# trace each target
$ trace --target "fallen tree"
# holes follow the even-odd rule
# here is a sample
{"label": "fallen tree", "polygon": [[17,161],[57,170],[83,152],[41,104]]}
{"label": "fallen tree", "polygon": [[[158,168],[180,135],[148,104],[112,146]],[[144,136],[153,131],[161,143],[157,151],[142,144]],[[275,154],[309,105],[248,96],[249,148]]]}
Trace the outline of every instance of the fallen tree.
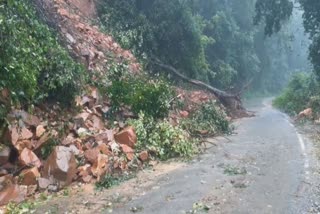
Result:
{"label": "fallen tree", "polygon": [[168,65],[163,63],[159,60],[155,58],[150,62],[164,69],[168,72],[169,72],[176,77],[186,82],[191,84],[202,88],[214,94],[219,100],[228,110],[233,116],[238,117],[244,117],[253,115],[249,113],[244,107],[241,100],[241,96],[242,92],[246,89],[251,82],[250,80],[241,91],[240,89],[239,92],[235,94],[232,94],[222,90],[218,89],[207,84],[201,81],[189,78],[180,73],[177,69],[170,65]]}

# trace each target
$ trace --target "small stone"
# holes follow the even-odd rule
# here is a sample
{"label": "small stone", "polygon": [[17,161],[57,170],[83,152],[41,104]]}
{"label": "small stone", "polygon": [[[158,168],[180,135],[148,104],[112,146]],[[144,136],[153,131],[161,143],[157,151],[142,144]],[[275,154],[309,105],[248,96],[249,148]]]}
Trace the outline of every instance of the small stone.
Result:
{"label": "small stone", "polygon": [[134,150],[130,147],[124,144],[120,144],[120,148],[121,147],[123,152],[125,153],[128,160],[130,161],[134,159]]}
{"label": "small stone", "polygon": [[99,152],[106,155],[112,155],[112,153],[109,149],[109,146],[104,143],[100,143],[97,148],[101,151]]}
{"label": "small stone", "polygon": [[45,130],[44,126],[40,125],[38,127],[37,125],[36,132],[36,137],[39,138],[46,132],[46,128]]}
{"label": "small stone", "polygon": [[38,178],[38,185],[40,189],[47,189],[47,187],[51,184],[53,183],[48,179],[44,178]]}
{"label": "small stone", "polygon": [[97,148],[92,148],[94,149],[89,149],[84,152],[85,159],[92,164],[93,164],[97,161],[98,157],[99,153],[100,155],[100,150]]}
{"label": "small stone", "polygon": [[139,159],[144,162],[145,161],[147,161],[149,157],[149,155],[147,151],[142,151],[139,155]]}
{"label": "small stone", "polygon": [[109,165],[108,162],[108,156],[101,154],[99,154],[98,157],[97,161],[92,167],[92,172],[95,177],[97,177],[97,180],[100,181],[103,176],[107,173]]}

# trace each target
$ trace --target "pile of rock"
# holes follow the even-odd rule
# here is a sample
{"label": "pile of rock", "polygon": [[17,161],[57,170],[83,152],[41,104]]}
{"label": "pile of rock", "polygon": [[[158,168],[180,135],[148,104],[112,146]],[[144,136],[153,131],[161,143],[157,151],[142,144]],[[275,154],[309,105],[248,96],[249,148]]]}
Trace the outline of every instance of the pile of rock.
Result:
{"label": "pile of rock", "polygon": [[[142,167],[143,163],[148,160],[149,156],[147,151],[135,151],[135,145],[137,142],[137,137],[133,127],[128,127],[108,129],[104,114],[108,111],[108,107],[101,102],[98,102],[98,94],[96,88],[92,88],[89,97],[88,95],[77,98],[78,104],[83,109],[82,112],[69,119],[64,119],[59,126],[57,121],[49,121],[20,110],[13,111],[8,117],[10,124],[5,133],[1,138],[0,145],[0,205],[6,204],[10,201],[20,201],[40,190],[57,191],[75,181],[87,183],[99,181],[108,173],[121,173],[133,167]],[[52,152],[45,158],[44,153],[49,150]],[[63,128],[64,134],[57,132]]]}

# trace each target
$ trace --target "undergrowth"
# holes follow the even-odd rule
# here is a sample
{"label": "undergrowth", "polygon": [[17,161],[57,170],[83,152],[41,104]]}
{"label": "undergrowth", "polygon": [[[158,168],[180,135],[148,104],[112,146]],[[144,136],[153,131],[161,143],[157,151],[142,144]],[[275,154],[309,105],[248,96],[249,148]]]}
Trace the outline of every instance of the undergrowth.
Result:
{"label": "undergrowth", "polygon": [[135,176],[133,175],[127,175],[117,176],[108,174],[104,176],[103,179],[95,184],[97,189],[97,190],[108,189],[112,187],[120,185],[123,182],[131,179]]}
{"label": "undergrowth", "polygon": [[226,118],[227,116],[225,113],[218,105],[215,101],[210,101],[200,105],[198,110],[191,114],[191,117],[182,121],[182,127],[187,130],[194,136],[199,136],[197,135],[203,134],[211,136],[222,134],[228,134],[232,131],[229,123]]}
{"label": "undergrowth", "polygon": [[287,87],[281,95],[274,100],[273,105],[278,108],[291,115],[296,115],[301,111],[307,108],[312,108],[314,112],[320,112],[320,96],[319,94],[320,90],[320,86],[315,79],[314,75],[310,74],[299,73],[295,75],[289,83]]}
{"label": "undergrowth", "polygon": [[170,158],[179,156],[180,157],[189,158],[197,152],[197,145],[198,141],[190,137],[188,133],[181,127],[172,125],[167,119],[161,120],[156,120],[152,118],[146,116],[142,113],[139,114],[139,119],[133,119],[128,121],[128,124],[133,126],[137,134],[138,142],[136,146],[136,150],[142,150],[146,149],[150,151],[154,156],[160,158],[161,160],[165,160]]}

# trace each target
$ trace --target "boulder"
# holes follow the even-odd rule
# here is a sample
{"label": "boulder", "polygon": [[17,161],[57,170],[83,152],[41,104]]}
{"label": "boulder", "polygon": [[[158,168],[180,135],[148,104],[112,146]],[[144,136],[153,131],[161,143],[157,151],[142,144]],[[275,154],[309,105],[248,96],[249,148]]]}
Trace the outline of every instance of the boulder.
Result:
{"label": "boulder", "polygon": [[10,202],[14,202],[18,203],[24,200],[26,196],[27,192],[25,188],[25,190],[16,184],[15,184],[13,176],[7,175],[5,176],[0,177],[0,206],[8,204]]}
{"label": "boulder", "polygon": [[37,156],[30,150],[28,148],[24,148],[21,153],[19,157],[19,161],[22,166],[34,166],[38,168],[42,167],[41,166],[41,162]]}
{"label": "boulder", "polygon": [[40,176],[40,173],[37,167],[34,167],[29,169],[23,170],[19,176],[19,182],[20,184],[29,186],[31,185],[35,185],[37,184],[37,180]]}
{"label": "boulder", "polygon": [[132,148],[134,148],[134,147],[137,142],[137,137],[135,131],[133,127],[130,126],[126,128],[125,129],[118,133],[114,136],[116,141],[120,144],[123,144],[128,146]]}
{"label": "boulder", "polygon": [[76,160],[74,155],[70,150],[69,148],[61,146],[57,146],[52,153],[45,162],[43,172],[43,177],[46,178],[51,179],[58,183],[60,188],[69,185],[72,181],[73,179],[76,175],[77,169],[77,165]]}

